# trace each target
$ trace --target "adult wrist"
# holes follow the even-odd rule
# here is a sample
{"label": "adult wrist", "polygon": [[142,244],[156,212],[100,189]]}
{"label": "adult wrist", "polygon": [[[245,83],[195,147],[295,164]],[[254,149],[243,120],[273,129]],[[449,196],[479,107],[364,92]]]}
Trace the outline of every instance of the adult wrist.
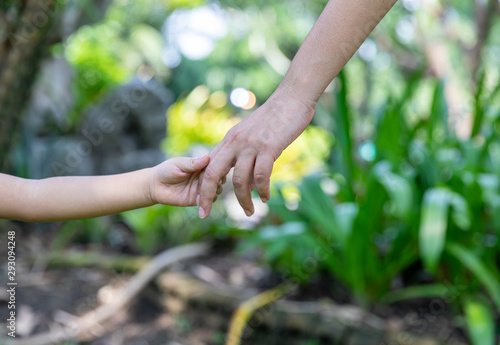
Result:
{"label": "adult wrist", "polygon": [[313,112],[315,108],[319,99],[320,98],[311,94],[302,88],[283,80],[271,97],[282,99],[288,102],[297,102],[303,105],[306,109]]}

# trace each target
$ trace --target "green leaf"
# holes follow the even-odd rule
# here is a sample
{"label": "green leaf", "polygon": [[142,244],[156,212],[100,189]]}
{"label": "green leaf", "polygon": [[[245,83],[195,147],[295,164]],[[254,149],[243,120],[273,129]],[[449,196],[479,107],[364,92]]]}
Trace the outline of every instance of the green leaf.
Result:
{"label": "green leaf", "polygon": [[487,103],[482,101],[482,96],[484,88],[486,74],[484,70],[483,70],[478,81],[477,86],[477,90],[474,97],[474,119],[472,131],[470,136],[472,137],[476,136],[480,131],[484,116],[485,110],[484,108]]}
{"label": "green leaf", "polygon": [[336,242],[340,242],[341,236],[335,215],[333,203],[330,197],[322,190],[319,179],[312,177],[304,178],[302,185],[300,187],[301,200],[299,204],[299,213],[310,220],[310,222],[314,224],[319,224],[326,233],[331,235],[332,239]]}
{"label": "green leaf", "polygon": [[[447,129],[448,127],[448,107],[444,93],[444,82],[442,80],[436,83],[431,109],[431,117],[430,119],[431,125],[429,128],[430,132],[428,138],[435,139],[448,133]],[[435,142],[439,144],[439,141]],[[436,140],[432,140],[432,142]]]}
{"label": "green leaf", "polygon": [[467,268],[474,273],[474,274],[484,286],[492,298],[498,309],[500,312],[500,282],[495,275],[495,274],[490,271],[480,259],[479,257],[469,250],[458,244],[448,243],[445,249]]}
{"label": "green leaf", "polygon": [[451,206],[452,219],[460,229],[465,230],[469,228],[471,224],[471,217],[467,202],[460,194],[455,193],[448,189],[444,188],[435,188],[429,190],[424,194],[419,234],[419,243],[420,251],[425,267],[431,271],[435,271],[440,258],[445,246],[446,234],[448,226],[448,213]]}
{"label": "green leaf", "polygon": [[447,220],[448,216],[449,202],[449,190],[442,188],[435,188],[427,191],[424,195],[419,234],[419,245],[422,258],[425,267],[431,271],[435,271],[445,245],[446,232],[448,224]]}
{"label": "green leaf", "polygon": [[467,230],[471,225],[471,217],[467,202],[465,198],[459,194],[450,192],[450,204],[452,208],[452,213],[451,215],[453,220],[458,227],[463,230]]}
{"label": "green leaf", "polygon": [[418,298],[435,297],[439,297],[443,295],[447,288],[444,284],[430,284],[428,285],[412,286],[395,291],[391,291],[381,299],[381,302],[386,303],[392,303],[403,300],[410,299]]}
{"label": "green leaf", "polygon": [[345,73],[342,71],[337,75],[338,84],[337,91],[335,95],[336,99],[336,109],[332,114],[333,120],[336,125],[334,133],[336,140],[337,138],[334,148],[338,156],[339,162],[332,162],[332,166],[335,166],[345,178],[347,183],[346,184],[346,196],[350,202],[354,200],[354,192],[352,188],[352,176],[355,169],[355,166],[352,155],[352,140],[349,113],[350,109],[347,95],[348,83]]}
{"label": "green leaf", "polygon": [[391,172],[391,168],[390,163],[383,161],[376,164],[374,168],[375,175],[380,183],[384,186],[391,200],[394,215],[398,217],[408,217],[412,210],[413,192],[410,183],[404,178]]}
{"label": "green leaf", "polygon": [[464,310],[470,339],[473,345],[494,345],[495,337],[495,329],[493,317],[493,312],[490,305],[479,299],[475,298],[466,298],[464,304]]}
{"label": "green leaf", "polygon": [[355,203],[342,203],[334,207],[334,211],[338,222],[338,233],[340,240],[340,246],[347,246],[347,240],[352,232],[355,219],[359,212],[359,206]]}

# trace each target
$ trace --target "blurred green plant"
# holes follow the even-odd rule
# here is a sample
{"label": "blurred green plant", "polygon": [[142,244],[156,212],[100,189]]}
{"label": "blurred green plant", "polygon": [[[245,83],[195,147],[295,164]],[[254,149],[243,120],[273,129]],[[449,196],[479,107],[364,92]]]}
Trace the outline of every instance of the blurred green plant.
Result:
{"label": "blurred green plant", "polygon": [[[236,116],[232,113],[232,108],[227,105],[227,96],[222,90],[211,93],[206,85],[200,85],[191,92],[186,97],[179,100],[169,108],[168,113],[167,135],[163,145],[164,152],[169,155],[185,155],[198,144],[209,148],[219,143],[224,137],[228,130],[241,121],[241,117]],[[322,169],[324,161],[328,155],[331,139],[326,131],[316,126],[310,126],[297,140],[285,150],[275,164],[273,171],[273,181],[294,181],[305,175]]]}
{"label": "blurred green plant", "polygon": [[103,218],[92,218],[88,219],[78,220],[64,222],[57,235],[52,242],[49,250],[53,252],[62,250],[68,243],[105,243],[109,234],[109,224],[102,220]]}
{"label": "blurred green plant", "polygon": [[143,254],[153,254],[160,250],[166,246],[174,246],[196,241],[207,235],[215,236],[222,233],[229,233],[229,227],[225,222],[224,217],[225,211],[220,204],[214,204],[214,216],[205,221],[199,221],[197,208],[180,208],[171,206],[157,205],[151,207],[129,211],[121,214],[124,220],[131,228],[134,233],[139,252]]}
{"label": "blurred green plant", "polygon": [[[390,96],[378,113],[374,137],[356,141],[352,128],[360,120],[351,116],[348,95],[349,84],[345,74],[339,75],[331,111],[335,126],[332,130],[337,139],[332,146],[329,169],[324,175],[311,176],[303,180],[291,199],[279,188],[269,203],[270,214],[265,225],[246,239],[239,250],[262,248],[264,260],[289,277],[306,284],[318,271],[328,271],[348,288],[359,303],[366,306],[378,301],[429,296],[443,297],[443,286],[449,282],[462,288],[457,299],[463,305],[471,338],[475,344],[494,344],[493,309],[481,300],[491,300],[494,308],[500,312],[500,273],[499,269],[500,229],[500,113],[493,103],[479,105],[488,115],[482,117],[477,134],[469,139],[459,139],[448,130],[447,106],[442,82],[425,79],[419,71],[409,81],[400,96]],[[419,261],[434,276],[436,284],[418,285],[392,292],[391,282]],[[432,85],[429,113],[409,124],[407,114],[413,101],[422,88]],[[476,99],[489,100],[496,96],[496,89],[487,91],[479,87]],[[370,142],[372,155],[367,155],[361,149],[366,142]]]}
{"label": "blurred green plant", "polygon": [[[164,39],[161,33],[161,28],[166,17],[177,8],[190,8],[202,5],[206,0],[178,0],[174,1],[154,0],[145,0],[141,1],[113,1],[106,13],[105,18],[96,24],[83,26],[70,36],[65,43],[54,46],[52,50],[55,56],[64,56],[73,68],[74,76],[72,80],[72,93],[74,97],[74,106],[67,118],[73,130],[79,123],[81,111],[89,104],[94,103],[111,90],[131,79],[141,66],[148,66],[158,80],[164,81],[169,75],[169,70],[163,63],[161,59]],[[99,9],[91,2],[79,3],[73,0],[68,6],[81,6],[92,17],[98,17]]]}

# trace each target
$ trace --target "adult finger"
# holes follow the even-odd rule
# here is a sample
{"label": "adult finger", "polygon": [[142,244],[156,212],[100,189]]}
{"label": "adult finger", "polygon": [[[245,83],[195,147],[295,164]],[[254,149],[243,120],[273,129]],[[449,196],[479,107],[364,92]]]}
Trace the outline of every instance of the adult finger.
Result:
{"label": "adult finger", "polygon": [[[218,144],[214,147],[212,148],[208,154],[210,158],[210,160],[213,160],[224,145],[224,140]],[[197,206],[200,206],[200,195],[202,187],[202,184],[204,179],[205,171],[203,170],[200,175],[199,177],[197,189],[198,190],[197,201]],[[223,180],[225,181],[222,183],[225,183],[226,178],[224,175]]]}
{"label": "adult finger", "polygon": [[254,173],[254,180],[256,185],[256,189],[262,201],[265,203],[270,199],[270,177],[273,169],[274,159],[269,155],[263,154],[259,154],[256,159]]}
{"label": "adult finger", "polygon": [[218,195],[222,193],[223,189],[222,182],[219,182],[216,193]]}
{"label": "adult finger", "polygon": [[256,188],[256,184],[254,179],[253,174],[252,174],[249,186],[250,190],[251,191],[252,191]]}
{"label": "adult finger", "polygon": [[251,198],[251,192],[250,185],[252,178],[255,161],[255,157],[250,155],[240,157],[236,163],[232,179],[236,197],[239,203],[247,216],[251,216],[254,212],[254,207]]}
{"label": "adult finger", "polygon": [[201,181],[201,185],[199,189],[199,214],[200,218],[206,218],[210,213],[212,205],[213,199],[216,195],[218,183],[223,176],[227,175],[232,166],[233,157],[229,154],[224,155],[220,154],[211,160],[211,164],[209,164],[202,175]]}

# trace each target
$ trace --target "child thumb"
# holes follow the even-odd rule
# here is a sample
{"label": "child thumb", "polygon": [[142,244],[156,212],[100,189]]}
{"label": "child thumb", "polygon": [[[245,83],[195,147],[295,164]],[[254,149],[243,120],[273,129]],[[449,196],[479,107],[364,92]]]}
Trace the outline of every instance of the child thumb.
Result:
{"label": "child thumb", "polygon": [[198,171],[204,168],[208,165],[210,159],[208,154],[206,154],[198,158],[186,158],[181,161],[183,162],[180,162],[179,166],[183,171],[188,172],[193,172]]}

